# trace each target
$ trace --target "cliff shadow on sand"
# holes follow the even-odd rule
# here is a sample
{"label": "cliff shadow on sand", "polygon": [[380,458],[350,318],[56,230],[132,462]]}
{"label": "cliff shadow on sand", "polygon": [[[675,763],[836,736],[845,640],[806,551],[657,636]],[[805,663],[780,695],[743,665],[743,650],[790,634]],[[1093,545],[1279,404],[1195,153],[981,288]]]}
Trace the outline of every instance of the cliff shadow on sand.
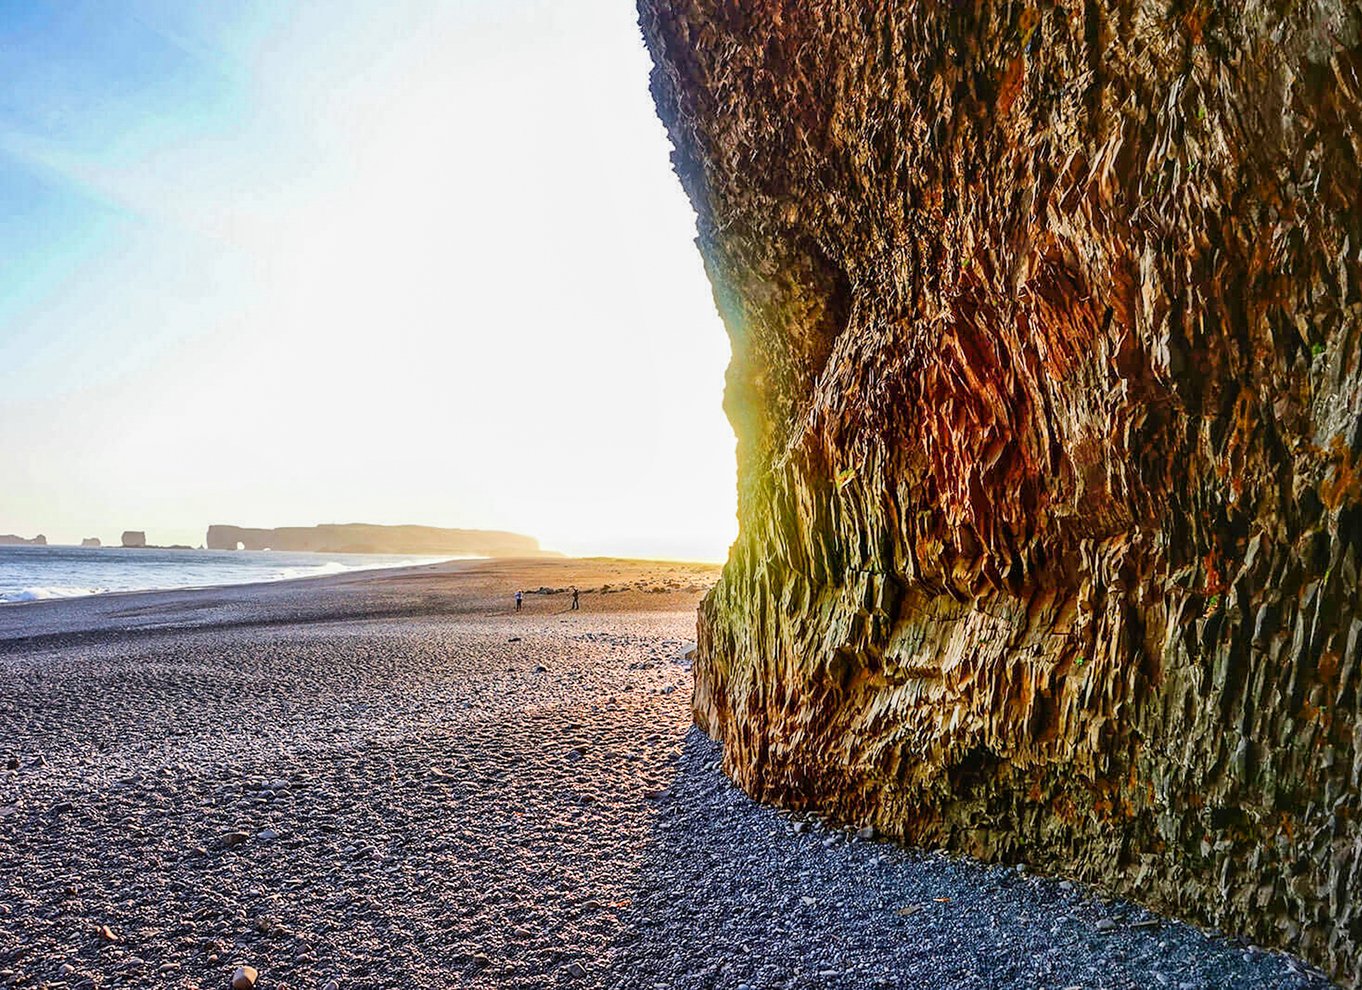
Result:
{"label": "cliff shadow on sand", "polygon": [[1116,990],[1146,990],[1159,987],[1306,990],[1331,985],[1293,959],[1159,917],[1126,901],[1104,898],[1068,880],[1033,876],[1022,870],[861,837],[856,829],[825,823],[814,815],[781,813],[755,803],[720,772],[721,748],[693,727],[674,761],[675,775],[649,797],[654,812],[640,872],[633,881],[611,967],[617,987],[650,985],[689,990],[712,987],[859,988],[892,987],[907,990],[1029,990],[1036,987],[1099,986]]}

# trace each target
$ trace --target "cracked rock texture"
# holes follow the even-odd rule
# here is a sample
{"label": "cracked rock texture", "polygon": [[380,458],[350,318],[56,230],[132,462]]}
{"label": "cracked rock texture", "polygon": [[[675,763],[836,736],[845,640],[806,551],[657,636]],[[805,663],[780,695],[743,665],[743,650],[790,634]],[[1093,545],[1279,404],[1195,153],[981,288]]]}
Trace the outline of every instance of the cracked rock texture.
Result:
{"label": "cracked rock texture", "polygon": [[1358,2],[1233,0],[1067,2],[807,0],[639,0],[657,104],[675,146],[675,167],[697,211],[700,246],[734,350],[725,405],[739,435],[740,533],[721,581],[701,607],[695,719],[724,745],[724,767],[752,795],[989,859],[1026,860],[1310,958],[1350,986],[1362,985],[1362,716],[1360,706],[1362,503],[1362,215],[1359,210],[1362,66]]}

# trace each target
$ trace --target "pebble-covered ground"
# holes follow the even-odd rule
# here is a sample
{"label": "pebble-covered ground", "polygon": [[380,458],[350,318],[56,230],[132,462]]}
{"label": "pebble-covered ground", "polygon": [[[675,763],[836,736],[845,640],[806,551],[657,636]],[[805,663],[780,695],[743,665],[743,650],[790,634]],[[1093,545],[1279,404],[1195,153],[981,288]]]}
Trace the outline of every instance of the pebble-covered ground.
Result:
{"label": "pebble-covered ground", "polygon": [[[753,804],[717,772],[718,748],[689,727],[687,650],[708,568],[599,560],[463,564],[235,589],[111,597],[0,608],[0,985],[28,987],[228,987],[238,965],[255,967],[260,990],[391,987],[924,988],[1326,988],[1296,961],[1217,939],[1061,881],[907,850]],[[508,604],[516,586],[531,590],[521,615]],[[582,588],[582,610],[567,611],[566,586]]]}

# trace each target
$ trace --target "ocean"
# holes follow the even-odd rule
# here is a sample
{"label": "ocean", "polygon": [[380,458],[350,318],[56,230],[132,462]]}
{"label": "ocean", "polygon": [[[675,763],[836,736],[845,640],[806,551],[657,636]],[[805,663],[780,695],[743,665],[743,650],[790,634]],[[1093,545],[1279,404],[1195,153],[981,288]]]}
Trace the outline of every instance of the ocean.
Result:
{"label": "ocean", "polygon": [[298,552],[83,548],[64,546],[0,546],[0,605],[82,596],[118,591],[157,590],[247,584],[365,570],[425,564],[456,558],[449,556],[302,553]]}

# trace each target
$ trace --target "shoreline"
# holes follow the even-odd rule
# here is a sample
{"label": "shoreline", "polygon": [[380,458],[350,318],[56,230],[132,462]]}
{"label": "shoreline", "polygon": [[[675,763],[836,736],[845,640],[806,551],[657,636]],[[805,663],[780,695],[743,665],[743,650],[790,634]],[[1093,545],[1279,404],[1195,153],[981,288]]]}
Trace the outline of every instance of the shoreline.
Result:
{"label": "shoreline", "polygon": [[[13,606],[29,606],[78,601],[114,596],[182,592],[193,592],[278,584],[296,581],[312,581],[355,574],[394,571],[435,566],[462,561],[477,561],[509,558],[496,558],[469,556],[457,556],[430,560],[417,563],[407,562],[343,568],[339,570],[312,574],[286,575],[248,580],[206,584],[93,591],[83,591],[77,594],[7,601],[0,599],[0,610]],[[168,549],[164,548],[138,548],[116,547],[96,548],[62,547],[62,549],[94,550],[120,550],[139,551],[143,549]],[[191,552],[232,553],[265,553],[270,551],[195,551]],[[340,554],[318,553],[313,555],[332,557]],[[350,556],[367,556],[359,553]]]}
{"label": "shoreline", "polygon": [[[456,583],[471,572],[507,575],[502,597],[508,609],[520,576],[527,600],[537,599],[542,575],[557,575],[570,584],[569,572],[601,573],[602,579],[622,570],[668,569],[717,576],[719,564],[635,560],[627,558],[522,557],[518,558],[457,558],[418,564],[353,569],[339,572],[247,582],[176,588],[131,590],[0,604],[0,643],[57,635],[200,627],[224,620],[229,613],[247,610],[273,617],[289,606],[279,620],[307,615],[314,621],[375,617],[375,602],[382,602],[382,614],[423,615],[443,607],[443,584]],[[426,611],[412,607],[419,600]]]}
{"label": "shoreline", "polygon": [[[545,552],[538,555],[515,557],[452,556],[414,563],[407,562],[369,566],[347,567],[339,571],[263,578],[255,580],[225,582],[208,584],[82,592],[78,594],[8,601],[0,600],[0,613],[13,606],[50,606],[58,604],[136,595],[188,593],[271,585],[280,585],[298,581],[318,581],[358,575],[392,574],[467,562],[564,563],[621,563],[648,566],[677,566],[719,570],[724,562],[600,556],[573,557]],[[59,549],[93,551],[125,550],[138,551],[145,548],[109,547],[92,548],[61,545]],[[335,554],[307,551],[280,551],[286,553],[308,554],[318,556],[398,556],[402,555]],[[193,551],[229,554],[249,553],[257,554],[271,551]]]}

